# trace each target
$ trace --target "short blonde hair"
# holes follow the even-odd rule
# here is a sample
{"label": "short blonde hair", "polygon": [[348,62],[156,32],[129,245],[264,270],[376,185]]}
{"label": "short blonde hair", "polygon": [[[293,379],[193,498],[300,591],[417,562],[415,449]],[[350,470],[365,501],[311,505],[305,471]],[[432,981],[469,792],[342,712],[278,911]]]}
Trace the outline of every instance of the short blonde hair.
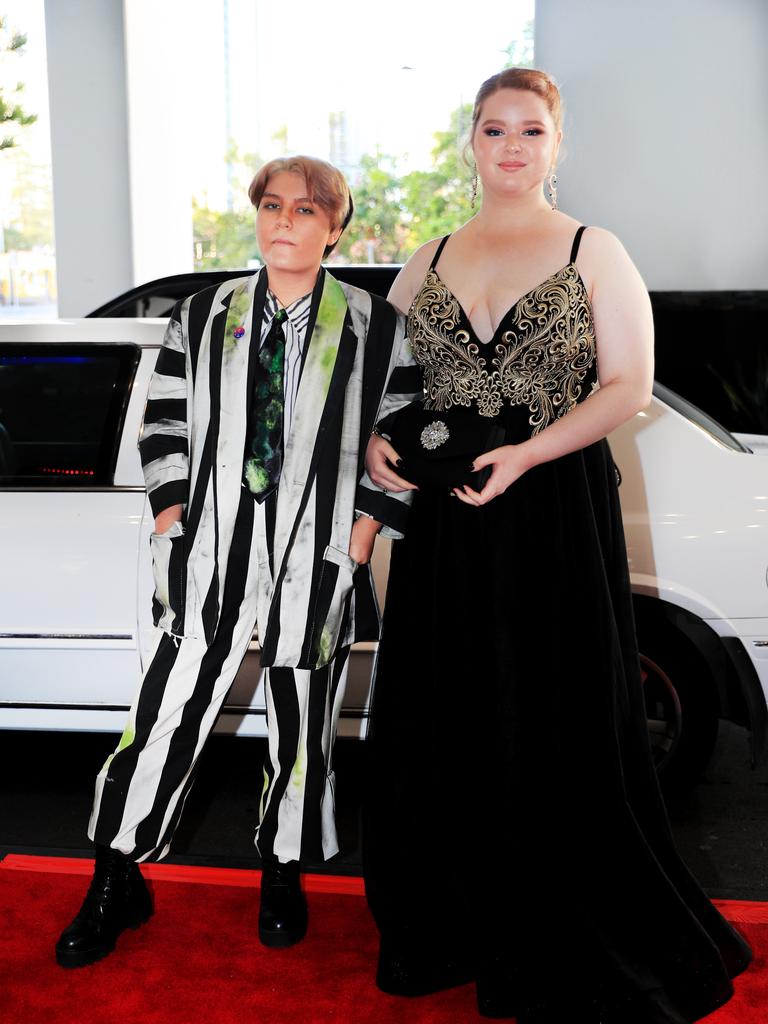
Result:
{"label": "short blonde hair", "polygon": [[[320,159],[303,155],[276,158],[263,165],[252,180],[248,189],[249,198],[253,206],[258,209],[270,177],[281,172],[293,172],[302,175],[305,180],[309,199],[316,203],[328,214],[333,229],[340,228],[342,232],[347,226],[352,216],[354,206],[349,186],[342,172],[329,163]],[[324,257],[328,256],[338,242],[326,247]]]}

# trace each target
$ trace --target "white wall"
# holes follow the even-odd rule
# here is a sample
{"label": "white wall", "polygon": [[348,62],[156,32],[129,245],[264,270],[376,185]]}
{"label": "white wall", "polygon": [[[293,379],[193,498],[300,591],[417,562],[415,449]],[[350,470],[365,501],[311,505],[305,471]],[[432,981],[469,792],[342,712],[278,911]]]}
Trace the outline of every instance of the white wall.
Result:
{"label": "white wall", "polygon": [[57,268],[60,317],[83,315],[133,284],[128,145],[122,0],[45,0]]}
{"label": "white wall", "polygon": [[562,89],[566,108],[566,159],[560,161],[558,175],[560,207],[585,222],[599,224],[618,233],[652,289],[768,289],[768,2],[756,0],[536,0],[535,64],[553,74]]}

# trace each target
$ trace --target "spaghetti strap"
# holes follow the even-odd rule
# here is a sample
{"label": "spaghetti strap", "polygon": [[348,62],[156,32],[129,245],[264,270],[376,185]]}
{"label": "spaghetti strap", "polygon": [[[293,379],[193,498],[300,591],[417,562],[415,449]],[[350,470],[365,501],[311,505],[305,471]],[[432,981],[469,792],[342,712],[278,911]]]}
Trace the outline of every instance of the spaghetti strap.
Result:
{"label": "spaghetti strap", "polygon": [[569,264],[573,264],[576,260],[581,240],[583,233],[586,229],[587,225],[581,225],[577,230],[574,239],[569,260]]}
{"label": "spaghetti strap", "polygon": [[430,265],[429,269],[434,270],[445,245],[447,241],[450,236],[450,234],[443,237],[439,245],[436,250]]}

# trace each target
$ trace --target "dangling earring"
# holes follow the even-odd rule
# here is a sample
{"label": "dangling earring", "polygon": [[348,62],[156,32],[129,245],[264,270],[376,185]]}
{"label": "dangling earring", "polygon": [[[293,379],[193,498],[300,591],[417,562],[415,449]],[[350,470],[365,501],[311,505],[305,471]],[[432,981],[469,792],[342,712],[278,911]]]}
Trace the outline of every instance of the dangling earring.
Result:
{"label": "dangling earring", "polygon": [[476,172],[472,177],[471,200],[471,207],[473,211],[475,209],[478,192],[478,176]]}
{"label": "dangling earring", "polygon": [[552,210],[555,211],[558,209],[557,204],[557,176],[553,169],[550,173],[547,179],[547,186],[549,193],[549,199]]}

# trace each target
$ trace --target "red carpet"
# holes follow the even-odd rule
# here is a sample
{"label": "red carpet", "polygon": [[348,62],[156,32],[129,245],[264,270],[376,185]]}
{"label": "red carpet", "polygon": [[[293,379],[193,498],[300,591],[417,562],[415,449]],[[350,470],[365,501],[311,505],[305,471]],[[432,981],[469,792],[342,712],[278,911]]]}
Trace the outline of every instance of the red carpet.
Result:
{"label": "red carpet", "polygon": [[[143,929],[121,935],[116,954],[90,967],[65,972],[54,963],[53,947],[59,933],[79,907],[91,869],[91,861],[11,856],[0,862],[0,919],[3,937],[0,958],[0,1024],[114,1024],[135,1021],[144,1024],[416,1024],[470,1024],[484,1020],[477,1015],[471,985],[414,1001],[384,996],[373,983],[377,936],[363,899],[360,879],[319,876],[306,878],[311,925],[305,942],[284,951],[265,950],[256,940],[258,872],[151,865],[142,868],[153,887],[158,913]],[[724,901],[718,905],[749,939],[756,951],[756,962],[736,983],[736,995],[727,1006],[707,1018],[708,1024],[764,1024],[768,1018],[768,904]]]}

